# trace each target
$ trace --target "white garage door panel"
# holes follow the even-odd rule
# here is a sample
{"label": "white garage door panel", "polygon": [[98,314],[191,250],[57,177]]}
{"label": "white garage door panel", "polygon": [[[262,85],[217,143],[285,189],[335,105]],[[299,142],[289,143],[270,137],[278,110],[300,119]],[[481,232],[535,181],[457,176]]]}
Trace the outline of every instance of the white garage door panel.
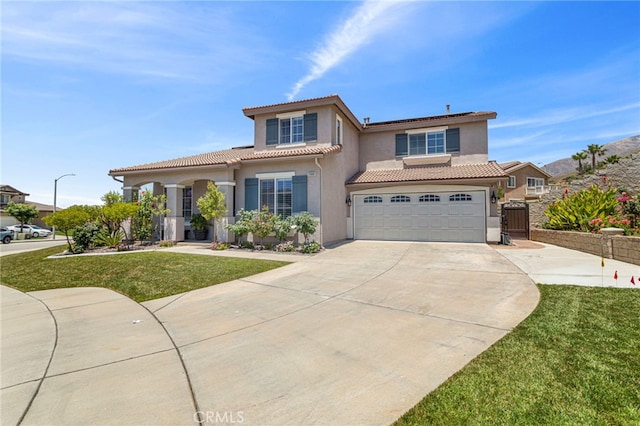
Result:
{"label": "white garage door panel", "polygon": [[[354,230],[356,239],[372,239],[406,241],[440,241],[463,242],[484,242],[486,233],[485,226],[485,197],[484,192],[474,191],[460,191],[456,192],[429,193],[439,196],[440,201],[424,202],[419,201],[420,196],[425,194],[376,194],[375,197],[381,197],[383,203],[364,203],[366,196],[358,195],[354,196]],[[389,201],[393,195],[407,195],[412,201],[402,203]],[[468,194],[473,199],[462,201],[452,201],[456,194]]]}

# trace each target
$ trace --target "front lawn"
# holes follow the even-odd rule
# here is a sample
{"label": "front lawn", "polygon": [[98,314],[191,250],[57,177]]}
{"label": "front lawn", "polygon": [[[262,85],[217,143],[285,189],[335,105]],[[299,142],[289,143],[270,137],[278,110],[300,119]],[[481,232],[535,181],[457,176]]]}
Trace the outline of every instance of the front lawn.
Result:
{"label": "front lawn", "polygon": [[509,334],[475,359],[425,398],[397,421],[398,425],[481,425],[600,424],[640,425],[640,290],[624,289],[540,285],[541,301],[535,311]]}
{"label": "front lawn", "polygon": [[25,292],[30,291],[71,287],[105,287],[121,293],[138,302],[159,298],[221,283],[244,277],[286,265],[288,262],[243,259],[153,251],[96,256],[82,256],[47,259],[48,256],[61,252],[60,246],[47,249],[1,257],[0,283]]}

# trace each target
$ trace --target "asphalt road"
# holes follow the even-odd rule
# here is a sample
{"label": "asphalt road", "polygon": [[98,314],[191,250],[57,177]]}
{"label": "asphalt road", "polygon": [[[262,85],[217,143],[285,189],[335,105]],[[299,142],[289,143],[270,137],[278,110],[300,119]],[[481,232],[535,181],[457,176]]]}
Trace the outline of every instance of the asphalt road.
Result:
{"label": "asphalt road", "polygon": [[55,241],[50,237],[44,238],[25,240],[15,240],[8,244],[0,244],[0,256],[2,256],[36,250],[66,244],[66,237],[56,236]]}

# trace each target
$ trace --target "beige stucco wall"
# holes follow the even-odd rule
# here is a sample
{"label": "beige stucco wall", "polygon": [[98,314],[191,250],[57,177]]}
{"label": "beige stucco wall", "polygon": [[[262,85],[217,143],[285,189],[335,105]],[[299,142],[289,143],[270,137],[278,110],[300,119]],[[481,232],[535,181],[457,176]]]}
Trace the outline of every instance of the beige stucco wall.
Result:
{"label": "beige stucco wall", "polygon": [[[400,130],[380,131],[374,128],[364,130],[360,138],[360,153],[359,166],[361,170],[376,169],[403,168],[402,158],[395,158],[395,135],[404,131]],[[456,165],[486,163],[488,159],[488,141],[487,122],[476,122],[451,125],[450,128],[460,128],[460,153],[455,153],[451,155],[450,165]]]}
{"label": "beige stucco wall", "polygon": [[[325,106],[301,109],[306,114],[317,113],[317,141],[304,144],[296,144],[293,146],[323,146],[330,145],[334,142],[335,136],[335,112],[337,109],[330,104]],[[277,118],[274,112],[269,114],[259,114],[254,117],[254,144],[256,151],[286,149],[293,145],[286,145],[281,147],[275,146],[266,146],[266,123],[267,119]],[[292,109],[292,112],[299,110]],[[347,120],[343,119],[343,123]]]}

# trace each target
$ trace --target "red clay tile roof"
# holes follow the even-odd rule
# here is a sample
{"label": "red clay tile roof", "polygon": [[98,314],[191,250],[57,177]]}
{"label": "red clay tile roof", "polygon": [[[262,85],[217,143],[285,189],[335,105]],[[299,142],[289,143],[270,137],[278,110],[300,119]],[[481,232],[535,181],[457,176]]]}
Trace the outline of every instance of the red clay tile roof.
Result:
{"label": "red clay tile roof", "polygon": [[478,179],[487,178],[506,178],[507,176],[503,170],[494,162],[490,162],[485,164],[477,164],[439,167],[422,167],[398,169],[370,170],[357,173],[346,182],[349,184],[385,183],[450,180]]}
{"label": "red clay tile roof", "polygon": [[247,111],[259,109],[277,107],[289,105],[293,105],[310,102],[315,101],[326,100],[334,98],[339,100],[339,95],[335,94],[319,97],[287,102],[267,105],[250,107],[244,107],[242,111]]}
{"label": "red clay tile roof", "polygon": [[142,171],[165,169],[171,169],[189,167],[212,166],[228,166],[241,163],[242,161],[266,159],[299,157],[323,155],[341,151],[341,145],[332,145],[334,146],[312,147],[259,151],[255,151],[253,147],[218,151],[201,154],[169,160],[133,166],[114,169],[109,171],[109,175],[120,175],[124,173]]}
{"label": "red clay tile roof", "polygon": [[506,171],[511,168],[515,167],[521,164],[523,164],[519,161],[509,161],[511,162],[499,163],[499,166],[505,170]]}

